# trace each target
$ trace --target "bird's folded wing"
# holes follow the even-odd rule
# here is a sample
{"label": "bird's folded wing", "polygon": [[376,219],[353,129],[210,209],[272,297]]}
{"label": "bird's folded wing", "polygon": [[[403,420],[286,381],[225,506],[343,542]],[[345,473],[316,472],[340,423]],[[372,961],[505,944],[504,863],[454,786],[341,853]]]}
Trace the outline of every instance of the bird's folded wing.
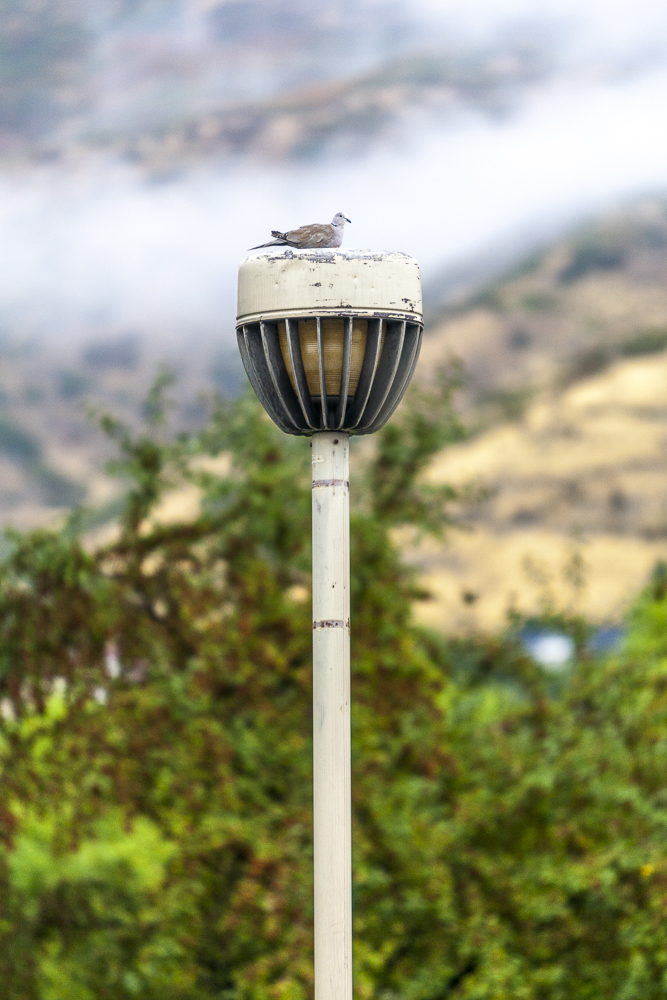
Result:
{"label": "bird's folded wing", "polygon": [[306,246],[311,248],[322,247],[327,247],[331,242],[334,236],[333,227],[328,224],[324,225],[320,224],[312,224],[300,227],[285,234],[286,239],[290,242],[298,246]]}

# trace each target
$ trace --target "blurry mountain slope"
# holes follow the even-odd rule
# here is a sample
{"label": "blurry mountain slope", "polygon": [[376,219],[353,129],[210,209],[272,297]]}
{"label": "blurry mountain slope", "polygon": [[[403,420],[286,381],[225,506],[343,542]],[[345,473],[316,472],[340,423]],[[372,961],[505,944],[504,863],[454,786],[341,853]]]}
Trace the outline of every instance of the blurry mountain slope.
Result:
{"label": "blurry mountain slope", "polygon": [[453,353],[464,359],[469,378],[463,404],[478,434],[444,454],[431,471],[435,481],[476,483],[487,491],[486,498],[462,514],[472,533],[452,532],[445,547],[430,545],[413,554],[424,568],[437,599],[423,610],[426,619],[449,629],[497,628],[513,603],[530,613],[545,605],[575,607],[593,619],[618,618],[656,560],[667,557],[667,216],[663,202],[649,201],[590,224],[532,256],[506,277],[450,310],[431,326],[419,364],[424,377],[436,363]]}
{"label": "blurry mountain slope", "polygon": [[160,371],[178,371],[178,380],[168,392],[169,406],[168,434],[200,426],[207,413],[205,397],[217,392],[238,393],[246,381],[237,351],[200,350],[187,356],[169,356],[156,343],[129,332],[121,336],[100,335],[83,346],[7,338],[0,339],[0,525],[23,529],[60,522],[73,505],[84,503],[94,511],[91,524],[106,523],[115,516],[119,483],[105,472],[105,462],[116,452],[99,427],[99,416],[109,412],[129,426],[136,427],[144,416],[148,390]]}
{"label": "blurry mountain slope", "polygon": [[180,166],[208,159],[220,160],[230,156],[250,156],[273,161],[354,152],[368,148],[374,143],[401,135],[401,127],[415,120],[432,124],[448,123],[457,112],[475,110],[496,115],[508,112],[523,89],[546,77],[548,61],[534,50],[493,50],[473,53],[419,52],[394,58],[372,72],[313,83],[259,100],[223,104],[172,116],[169,122],[144,123],[143,128],[91,129],[86,136],[91,146],[109,149],[151,169]]}
{"label": "blurry mountain slope", "polygon": [[20,141],[35,139],[50,132],[63,121],[90,107],[87,64],[93,40],[86,21],[85,4],[79,0],[3,0],[0,4],[0,148],[14,145]]}
{"label": "blurry mountain slope", "polygon": [[615,362],[610,369],[529,406],[522,420],[490,428],[475,439],[453,448],[435,463],[429,476],[436,482],[473,483],[485,487],[488,497],[463,513],[470,532],[451,531],[446,546],[424,543],[411,555],[422,567],[434,600],[422,608],[423,619],[449,631],[501,628],[509,608],[531,615],[545,610],[581,613],[593,621],[617,623],[656,562],[667,558],[667,351],[654,356]]}
{"label": "blurry mountain slope", "polygon": [[546,77],[551,67],[544,38],[506,37],[495,45],[474,49],[458,46],[420,11],[390,0],[227,0],[205,4],[194,0],[116,0],[37,0],[2,0],[0,7],[4,68],[0,82],[5,98],[0,124],[1,147],[43,160],[66,160],[92,149],[102,149],[159,170],[209,159],[220,160],[234,154],[274,159],[300,157],[368,145],[407,116],[426,115],[429,122],[448,120],[455,111],[473,107],[499,115],[506,112],[525,88]]}
{"label": "blurry mountain slope", "polygon": [[424,371],[452,353],[464,360],[467,373],[466,405],[475,411],[477,419],[518,416],[533,394],[601,371],[616,358],[647,354],[667,348],[667,205],[662,199],[648,199],[582,225],[578,230],[519,260],[505,276],[432,313],[420,363]]}

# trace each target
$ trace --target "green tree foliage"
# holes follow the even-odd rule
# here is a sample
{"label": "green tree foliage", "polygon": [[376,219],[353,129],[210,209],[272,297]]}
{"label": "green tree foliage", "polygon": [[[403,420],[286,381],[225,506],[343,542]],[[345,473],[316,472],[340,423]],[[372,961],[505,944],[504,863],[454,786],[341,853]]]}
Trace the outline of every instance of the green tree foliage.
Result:
{"label": "green tree foliage", "polygon": [[[91,554],[75,518],[64,531],[17,535],[0,575],[1,788],[0,975],[6,1000],[300,1000],[312,994],[309,532],[309,444],[280,434],[247,396],[219,410],[198,437],[165,443],[160,385],[145,407],[149,426],[140,436],[106,419],[119,447],[118,471],[130,485],[117,539]],[[409,610],[420,591],[391,538],[394,527],[442,531],[454,493],[419,482],[430,456],[461,435],[448,403],[452,384],[443,378],[433,389],[416,391],[355,470],[356,501],[353,519],[353,758],[356,985],[358,996],[376,1000],[658,998],[667,995],[666,901],[667,587],[660,573],[636,606],[624,654],[603,662],[581,655],[567,682],[550,684],[510,638],[449,644],[416,627]],[[200,487],[200,516],[183,523],[163,523],[159,503],[167,491],[184,482]],[[228,454],[228,472],[214,474],[205,456]]]}

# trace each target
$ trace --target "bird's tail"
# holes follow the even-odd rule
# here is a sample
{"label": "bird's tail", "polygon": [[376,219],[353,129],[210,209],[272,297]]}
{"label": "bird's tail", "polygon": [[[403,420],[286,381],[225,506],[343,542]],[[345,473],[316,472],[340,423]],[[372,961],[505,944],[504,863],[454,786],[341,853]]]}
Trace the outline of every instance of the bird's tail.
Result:
{"label": "bird's tail", "polygon": [[287,233],[281,233],[278,231],[272,231],[271,235],[274,237],[274,240],[256,247],[250,248],[250,250],[263,248],[273,246],[290,246],[298,249],[298,245],[287,238]]}
{"label": "bird's tail", "polygon": [[251,250],[257,249],[279,245],[286,245],[286,241],[282,239],[277,239],[248,249]]}

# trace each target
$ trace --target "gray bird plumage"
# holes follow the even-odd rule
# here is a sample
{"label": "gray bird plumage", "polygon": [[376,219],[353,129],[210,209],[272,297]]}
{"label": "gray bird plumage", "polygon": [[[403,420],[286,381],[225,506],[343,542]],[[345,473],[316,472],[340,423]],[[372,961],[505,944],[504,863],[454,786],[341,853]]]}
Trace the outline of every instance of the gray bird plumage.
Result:
{"label": "gray bird plumage", "polygon": [[345,222],[351,222],[339,211],[334,217],[331,224],[317,224],[305,225],[293,230],[282,233],[278,231],[272,231],[273,241],[251,248],[251,250],[274,246],[289,246],[299,249],[311,249],[338,248],[342,243]]}

